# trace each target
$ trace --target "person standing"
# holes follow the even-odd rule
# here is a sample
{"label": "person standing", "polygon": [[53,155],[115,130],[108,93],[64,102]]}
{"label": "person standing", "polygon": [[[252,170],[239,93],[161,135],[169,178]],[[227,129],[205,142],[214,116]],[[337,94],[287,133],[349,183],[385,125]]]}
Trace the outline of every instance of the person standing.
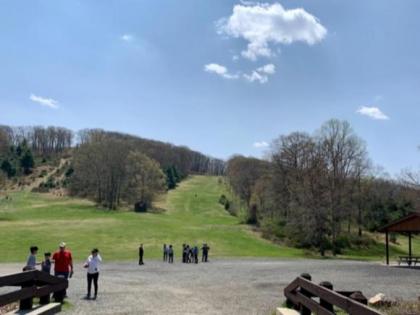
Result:
{"label": "person standing", "polygon": [[208,253],[210,249],[210,247],[205,243],[204,242],[202,249],[202,262],[208,262]]}
{"label": "person standing", "polygon": [[62,242],[59,245],[59,250],[57,251],[53,254],[54,268],[54,275],[57,276],[61,276],[65,278],[66,279],[71,278],[74,272],[72,256],[71,251],[66,249],[66,243]]}
{"label": "person standing", "polygon": [[[48,274],[49,276],[51,273],[51,264],[52,266],[51,257],[51,253],[47,252],[45,253],[44,254],[44,259],[41,264],[41,271]],[[40,297],[40,304],[43,305],[50,303],[50,294],[45,295],[41,296]]]}
{"label": "person standing", "polygon": [[193,255],[194,263],[197,264],[198,264],[198,251],[199,253],[198,247],[196,244],[193,249]]}
{"label": "person standing", "polygon": [[84,265],[84,268],[87,268],[87,294],[86,299],[90,299],[91,295],[91,289],[92,283],[93,281],[94,287],[94,295],[93,299],[96,300],[98,291],[98,289],[99,267],[102,261],[102,259],[97,248],[94,248],[91,252],[91,256],[88,256],[87,260]]}
{"label": "person standing", "polygon": [[[62,242],[59,245],[59,250],[57,251],[53,254],[54,270],[54,275],[58,277],[61,277],[67,280],[68,279],[72,277],[74,272],[72,256],[71,251],[66,249],[66,243]],[[63,297],[66,297],[66,291],[63,292]]]}
{"label": "person standing", "polygon": [[193,246],[191,246],[190,248],[189,246],[188,257],[188,263],[193,263]]}
{"label": "person standing", "polygon": [[36,246],[31,246],[30,249],[30,253],[28,257],[27,262],[24,268],[23,267],[23,271],[27,271],[34,270],[36,269],[37,262],[36,264],[36,256],[38,251],[38,247]]}
{"label": "person standing", "polygon": [[144,255],[144,251],[143,244],[140,244],[139,251],[139,265],[144,265],[143,259]]}
{"label": "person standing", "polygon": [[41,270],[46,273],[50,274],[51,272],[51,264],[52,266],[51,259],[51,253],[48,252],[44,254],[44,260],[41,264]]}
{"label": "person standing", "polygon": [[186,263],[186,244],[182,244],[182,262],[185,263]]}
{"label": "person standing", "polygon": [[172,245],[169,245],[168,253],[169,263],[173,263],[174,255],[174,253]]}
{"label": "person standing", "polygon": [[166,262],[168,261],[168,249],[166,244],[164,244],[163,247],[163,261]]}

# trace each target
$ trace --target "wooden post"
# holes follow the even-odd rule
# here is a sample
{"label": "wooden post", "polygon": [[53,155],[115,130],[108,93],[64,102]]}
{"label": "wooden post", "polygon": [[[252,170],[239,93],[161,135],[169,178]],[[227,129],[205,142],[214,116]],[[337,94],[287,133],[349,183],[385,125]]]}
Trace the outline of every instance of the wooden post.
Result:
{"label": "wooden post", "polygon": [[386,230],[386,264],[389,265],[389,239],[388,230]]}
{"label": "wooden post", "polygon": [[368,305],[368,299],[359,291],[355,291],[348,297],[362,304],[367,305]]}
{"label": "wooden post", "polygon": [[45,305],[50,303],[50,296],[49,294],[41,297],[40,296],[39,304],[41,305]]}
{"label": "wooden post", "polygon": [[[29,298],[28,298],[20,300],[19,305],[19,310],[26,311],[24,310],[29,310],[33,308],[33,298],[31,297]],[[22,289],[26,288],[31,287],[33,286],[33,282],[31,281],[23,284],[21,285]]]}
{"label": "wooden post", "polygon": [[[320,299],[320,304],[324,309],[333,313],[334,313],[334,306],[328,302],[322,299]],[[326,288],[330,290],[333,290],[333,284],[327,281],[324,281],[319,284],[319,285]]]}
{"label": "wooden post", "polygon": [[[303,305],[300,305],[300,314],[303,315],[311,315],[311,310]],[[312,279],[311,275],[307,273],[303,273],[302,272],[301,277],[307,280],[311,281]],[[300,293],[310,298],[312,294],[304,289],[300,289]]]}
{"label": "wooden post", "polygon": [[408,233],[409,241],[409,255],[411,261],[412,253],[412,233],[410,232]]}

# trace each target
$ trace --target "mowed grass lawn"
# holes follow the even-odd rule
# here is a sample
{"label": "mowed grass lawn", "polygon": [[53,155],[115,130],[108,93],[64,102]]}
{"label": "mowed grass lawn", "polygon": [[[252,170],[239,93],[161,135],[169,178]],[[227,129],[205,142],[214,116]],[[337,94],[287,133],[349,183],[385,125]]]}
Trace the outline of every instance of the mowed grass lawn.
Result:
{"label": "mowed grass lawn", "polygon": [[[99,209],[91,202],[77,198],[57,197],[46,194],[37,194],[24,191],[10,194],[11,200],[0,196],[0,262],[24,262],[27,256],[29,246],[36,245],[40,248],[40,259],[44,251],[54,251],[60,241],[65,241],[73,252],[74,258],[79,261],[85,259],[93,247],[98,247],[106,260],[137,260],[138,245],[144,242],[146,259],[161,257],[163,243],[172,244],[175,249],[175,258],[180,259],[180,248],[183,243],[200,246],[205,241],[211,246],[210,256],[217,257],[315,257],[302,250],[274,244],[262,238],[251,230],[249,226],[241,224],[239,219],[228,214],[218,202],[220,195],[224,193],[224,186],[218,182],[218,177],[202,176],[192,176],[183,182],[174,190],[165,195],[156,205],[166,210],[161,213],[135,213],[127,210],[113,211]],[[377,260],[384,260],[384,245],[380,242],[368,249],[348,249],[341,258]],[[391,255],[405,255],[408,247],[406,238],[398,236],[399,245],[391,245]],[[420,254],[420,240],[417,236],[413,243],[414,254]]]}
{"label": "mowed grass lawn", "polygon": [[158,205],[166,210],[161,213],[136,213],[129,211],[110,211],[99,209],[90,201],[66,197],[55,197],[50,195],[21,192],[10,194],[11,200],[0,199],[0,262],[26,261],[29,246],[36,245],[40,248],[40,255],[45,251],[54,251],[60,241],[66,241],[76,260],[84,260],[93,247],[98,247],[106,260],[137,260],[139,243],[144,243],[146,260],[150,258],[161,258],[162,243],[174,244],[176,259],[180,259],[180,247],[184,243],[201,245],[205,241],[211,247],[210,256],[225,257],[247,256],[252,257],[303,257],[303,250],[279,246],[262,239],[247,226],[240,224],[239,219],[228,214],[217,201],[223,192],[223,185],[219,184],[217,177],[193,176],[179,184],[178,188],[169,192]]}

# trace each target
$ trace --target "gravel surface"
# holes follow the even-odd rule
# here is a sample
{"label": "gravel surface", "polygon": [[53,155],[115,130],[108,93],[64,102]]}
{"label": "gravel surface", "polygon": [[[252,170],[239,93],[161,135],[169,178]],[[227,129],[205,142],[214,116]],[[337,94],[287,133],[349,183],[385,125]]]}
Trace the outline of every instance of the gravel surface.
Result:
{"label": "gravel surface", "polygon": [[[103,264],[99,280],[100,288],[98,299],[94,301],[84,300],[86,281],[86,275],[81,266],[77,266],[74,277],[70,280],[69,301],[73,306],[64,313],[71,314],[214,314],[271,314],[274,309],[284,301],[282,289],[298,275],[308,271],[316,282],[327,280],[333,283],[336,290],[361,290],[368,298],[380,292],[392,298],[417,299],[420,291],[420,270],[391,267],[386,267],[375,263],[329,260],[296,260],[228,259],[212,261],[206,264],[184,264],[177,262],[172,265],[157,261],[148,261],[142,266],[126,262],[121,263],[109,262]],[[14,264],[0,264],[0,275],[19,271],[20,265]]]}

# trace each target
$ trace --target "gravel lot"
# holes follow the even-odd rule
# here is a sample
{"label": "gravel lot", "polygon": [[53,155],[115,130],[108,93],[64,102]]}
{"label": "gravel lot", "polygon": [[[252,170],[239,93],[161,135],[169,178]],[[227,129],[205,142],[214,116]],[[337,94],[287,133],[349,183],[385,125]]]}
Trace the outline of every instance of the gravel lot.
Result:
{"label": "gravel lot", "polygon": [[[85,292],[85,272],[79,265],[70,283],[69,300],[72,306],[66,313],[71,314],[217,314],[269,314],[284,300],[282,289],[300,273],[309,272],[316,283],[325,280],[331,281],[337,290],[361,290],[368,297],[380,292],[394,298],[417,299],[420,291],[420,270],[380,266],[376,263],[370,263],[350,261],[324,260],[273,260],[251,259],[242,260],[234,259],[212,261],[206,264],[184,264],[177,262],[172,265],[157,261],[147,261],[143,267],[132,263],[104,263],[100,276],[100,291],[97,301],[87,301],[83,299]],[[21,266],[16,264],[0,264],[0,275],[18,271]]]}

